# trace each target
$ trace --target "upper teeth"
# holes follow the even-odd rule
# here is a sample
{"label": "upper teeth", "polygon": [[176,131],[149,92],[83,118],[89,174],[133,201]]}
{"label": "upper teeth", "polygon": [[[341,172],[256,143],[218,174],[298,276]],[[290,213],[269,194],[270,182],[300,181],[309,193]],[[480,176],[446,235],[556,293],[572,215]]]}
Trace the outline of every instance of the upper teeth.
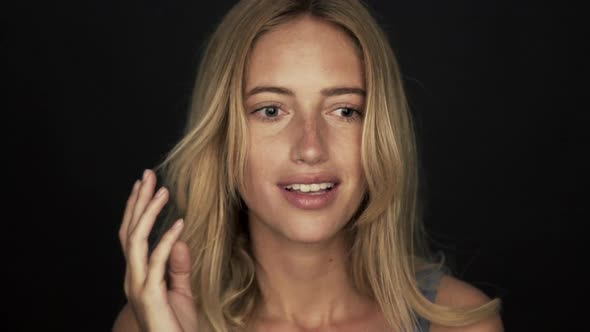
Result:
{"label": "upper teeth", "polygon": [[334,183],[321,183],[317,184],[313,183],[315,184],[294,184],[283,187],[286,189],[299,190],[303,192],[317,191],[326,189],[334,187]]}

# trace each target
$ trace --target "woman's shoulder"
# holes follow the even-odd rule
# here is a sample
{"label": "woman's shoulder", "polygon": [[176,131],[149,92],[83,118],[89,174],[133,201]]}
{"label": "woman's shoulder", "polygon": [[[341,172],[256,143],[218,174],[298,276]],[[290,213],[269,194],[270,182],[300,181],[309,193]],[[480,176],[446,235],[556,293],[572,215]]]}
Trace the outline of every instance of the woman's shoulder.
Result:
{"label": "woman's shoulder", "polygon": [[[440,278],[435,298],[435,303],[441,305],[454,308],[473,308],[483,305],[491,300],[485,293],[476,287],[466,282],[447,274],[443,274]],[[430,332],[481,332],[488,331],[492,332],[503,331],[503,325],[499,314],[471,325],[462,327],[446,327],[434,324],[430,325]]]}
{"label": "woman's shoulder", "polygon": [[478,306],[486,303],[491,300],[485,293],[476,287],[451,275],[446,274],[441,277],[435,300],[435,303],[447,306],[460,308],[463,307],[469,307]]}

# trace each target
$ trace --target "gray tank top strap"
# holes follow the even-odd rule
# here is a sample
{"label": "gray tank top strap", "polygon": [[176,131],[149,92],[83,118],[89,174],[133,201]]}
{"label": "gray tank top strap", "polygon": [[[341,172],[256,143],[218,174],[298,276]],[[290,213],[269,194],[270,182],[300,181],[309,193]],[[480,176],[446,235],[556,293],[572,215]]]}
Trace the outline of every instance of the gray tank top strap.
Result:
{"label": "gray tank top strap", "polygon": [[[416,273],[416,278],[419,287],[425,297],[430,301],[434,303],[436,297],[437,291],[441,278],[446,274],[448,274],[448,270],[444,267],[440,269],[435,267],[432,268],[421,270]],[[418,328],[416,332],[428,332],[430,327],[430,322],[422,317],[418,315]]]}

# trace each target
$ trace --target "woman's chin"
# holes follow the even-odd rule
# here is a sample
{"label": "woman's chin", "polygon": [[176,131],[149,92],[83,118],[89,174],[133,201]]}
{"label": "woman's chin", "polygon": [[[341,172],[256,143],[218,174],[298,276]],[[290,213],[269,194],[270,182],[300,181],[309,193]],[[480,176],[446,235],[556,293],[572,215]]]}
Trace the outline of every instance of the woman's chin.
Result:
{"label": "woman's chin", "polygon": [[324,225],[315,223],[317,224],[310,224],[306,225],[302,224],[296,225],[282,225],[288,227],[283,227],[282,232],[284,236],[291,242],[305,244],[318,244],[330,242],[336,238],[341,234],[341,228],[335,228],[334,225]]}
{"label": "woman's chin", "polygon": [[300,215],[291,214],[279,216],[265,216],[265,218],[256,214],[251,214],[249,220],[249,224],[251,235],[257,238],[262,243],[272,243],[287,242],[290,244],[315,244],[328,243],[342,235],[345,222],[339,222],[334,220],[344,219],[344,215],[340,218],[328,214],[320,215]]}

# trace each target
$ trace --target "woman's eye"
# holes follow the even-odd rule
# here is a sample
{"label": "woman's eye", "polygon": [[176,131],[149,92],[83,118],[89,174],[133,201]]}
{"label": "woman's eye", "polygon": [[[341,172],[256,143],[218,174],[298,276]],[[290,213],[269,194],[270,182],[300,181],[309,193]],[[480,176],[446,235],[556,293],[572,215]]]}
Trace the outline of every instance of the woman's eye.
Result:
{"label": "woman's eye", "polygon": [[[279,105],[270,105],[259,108],[252,112],[258,118],[262,121],[271,122],[280,120],[279,112],[283,112],[282,111]],[[362,113],[354,108],[348,107],[340,107],[331,112],[340,112],[340,115],[337,116],[348,122],[356,121],[362,118]]]}
{"label": "woman's eye", "polygon": [[278,115],[280,111],[280,110],[279,106],[271,105],[270,106],[266,106],[258,109],[252,113],[256,113],[256,116],[260,118],[263,121],[275,121],[279,119]]}
{"label": "woman's eye", "polygon": [[341,115],[341,117],[346,118],[343,120],[348,121],[355,121],[361,118],[362,113],[359,111],[353,108],[349,107],[341,107],[337,109],[333,112],[337,112],[340,111]]}

